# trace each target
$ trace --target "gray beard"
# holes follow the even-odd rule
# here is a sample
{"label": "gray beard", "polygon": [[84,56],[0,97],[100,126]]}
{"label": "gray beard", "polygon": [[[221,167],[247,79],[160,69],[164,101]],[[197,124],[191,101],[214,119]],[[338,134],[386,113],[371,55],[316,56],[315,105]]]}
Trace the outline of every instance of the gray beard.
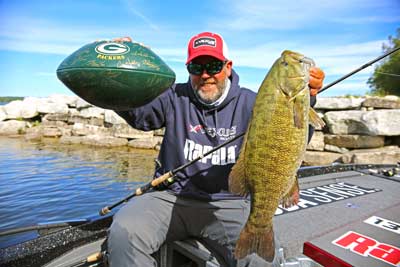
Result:
{"label": "gray beard", "polygon": [[222,84],[217,86],[217,90],[218,89],[216,93],[210,96],[209,95],[205,95],[202,91],[197,89],[198,88],[194,86],[192,82],[191,83],[193,90],[196,96],[200,102],[206,105],[214,105],[215,102],[217,102],[217,100],[221,98],[221,97],[227,89],[227,86],[229,78],[226,78]]}

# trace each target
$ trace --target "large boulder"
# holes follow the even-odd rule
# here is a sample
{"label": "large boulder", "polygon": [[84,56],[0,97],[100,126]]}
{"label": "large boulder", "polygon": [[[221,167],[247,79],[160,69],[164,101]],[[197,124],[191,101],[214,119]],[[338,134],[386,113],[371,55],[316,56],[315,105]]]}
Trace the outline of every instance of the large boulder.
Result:
{"label": "large boulder", "polygon": [[383,98],[381,97],[370,97],[365,100],[362,104],[363,107],[381,108],[388,109],[400,109],[400,98],[396,96],[387,96]]}
{"label": "large boulder", "polygon": [[304,160],[303,161],[302,165],[305,166],[316,166],[329,165],[333,163],[334,162],[341,162],[340,160],[342,156],[342,154],[338,153],[327,152],[313,151],[306,151]]}
{"label": "large boulder", "polygon": [[349,97],[351,98],[337,97],[318,97],[317,100],[316,104],[313,109],[332,110],[343,110],[354,109],[358,109],[362,106],[361,105],[364,100],[364,98],[357,98]]}
{"label": "large boulder", "polygon": [[89,107],[87,108],[81,109],[79,112],[80,116],[84,118],[98,118],[104,120],[104,116],[105,110],[101,108],[95,107]]}
{"label": "large boulder", "polygon": [[351,148],[375,148],[384,146],[385,142],[385,140],[384,136],[378,136],[356,135],[329,135],[329,134],[324,136],[324,142],[327,144],[336,146],[340,147]]}
{"label": "large boulder", "polygon": [[105,137],[106,136],[111,136],[113,131],[109,128],[94,125],[79,123],[75,123],[72,127],[72,135],[79,136],[93,135]]}
{"label": "large boulder", "polygon": [[323,133],[319,131],[315,131],[310,141],[307,146],[307,150],[323,151],[324,149],[324,135]]}
{"label": "large boulder", "polygon": [[8,120],[6,121],[0,121],[0,135],[7,135],[24,134],[27,126],[27,122],[23,121],[15,120]]}
{"label": "large boulder", "polygon": [[111,129],[112,129],[114,137],[118,137],[132,139],[149,138],[153,136],[153,131],[143,131],[135,129],[126,124],[115,124],[117,125],[113,125]]}
{"label": "large boulder", "polygon": [[114,111],[112,110],[107,110],[106,108],[104,115],[104,122],[112,125],[117,124],[127,124],[125,120],[121,117]]}
{"label": "large boulder", "polygon": [[7,116],[7,115],[4,110],[3,107],[0,106],[0,121],[6,120]]}
{"label": "large boulder", "polygon": [[94,106],[81,98],[78,98],[76,102],[76,108],[79,110],[85,108],[91,107]]}
{"label": "large boulder", "polygon": [[[37,100],[37,109],[39,113],[46,114],[51,114],[55,113],[62,114],[68,114],[68,105],[60,99],[54,98],[53,99],[49,98],[42,98]],[[26,100],[25,98],[24,101]]]}
{"label": "large boulder", "polygon": [[353,150],[343,155],[342,160],[343,163],[366,164],[377,164],[375,163],[384,164],[397,164],[400,160],[400,148],[397,146],[388,146],[383,148],[373,149],[365,149]]}
{"label": "large boulder", "polygon": [[50,102],[56,103],[65,104],[69,107],[75,107],[79,97],[74,95],[65,95],[57,94],[53,94],[48,97],[48,98]]}
{"label": "large boulder", "polygon": [[370,135],[375,136],[379,135],[390,136],[400,135],[400,109],[395,109],[391,110],[384,110],[362,111],[331,111],[324,114],[324,119],[328,126],[330,133],[339,135],[343,134],[346,135],[351,134]]}
{"label": "large boulder", "polygon": [[66,115],[65,113],[60,114],[58,113],[52,113],[48,114],[47,114],[42,117],[42,122],[51,121],[57,121],[68,122],[70,116],[68,112]]}
{"label": "large boulder", "polygon": [[23,100],[16,100],[9,103],[3,106],[3,111],[4,111],[6,115],[6,119],[27,119],[35,117],[38,115],[38,107],[39,99],[37,98],[26,98],[22,101]]}
{"label": "large boulder", "polygon": [[339,153],[347,153],[349,150],[347,148],[335,146],[336,145],[325,144],[324,149],[324,151]]}

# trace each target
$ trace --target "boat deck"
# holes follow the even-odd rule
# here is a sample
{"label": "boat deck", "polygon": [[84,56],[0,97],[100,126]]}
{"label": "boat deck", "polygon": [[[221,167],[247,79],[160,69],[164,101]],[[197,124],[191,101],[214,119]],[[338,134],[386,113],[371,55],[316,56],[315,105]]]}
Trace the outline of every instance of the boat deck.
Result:
{"label": "boat deck", "polygon": [[[305,255],[324,265],[335,266],[394,266],[386,261],[372,256],[359,254],[351,248],[357,247],[357,243],[352,243],[347,247],[338,245],[334,242],[349,233],[356,233],[376,241],[378,245],[385,244],[400,251],[399,225],[400,219],[400,176],[396,174],[388,176],[383,173],[388,168],[395,168],[391,165],[378,167],[370,166],[333,166],[322,168],[305,168],[299,171],[299,180],[301,191],[299,205],[286,209],[279,207],[274,218],[275,232],[281,244],[280,259],[282,266],[319,266],[316,262],[312,262]],[[7,262],[7,266],[52,266],[65,267],[84,259],[89,255],[100,250],[100,245],[104,239],[106,234],[105,230],[113,218],[109,217],[76,227],[66,229],[14,246],[0,250],[0,265]],[[186,240],[164,245],[155,256],[162,267],[193,266],[220,266],[212,254],[198,240]],[[301,260],[306,261],[308,265],[300,265]],[[99,261],[98,266],[103,266]]]}

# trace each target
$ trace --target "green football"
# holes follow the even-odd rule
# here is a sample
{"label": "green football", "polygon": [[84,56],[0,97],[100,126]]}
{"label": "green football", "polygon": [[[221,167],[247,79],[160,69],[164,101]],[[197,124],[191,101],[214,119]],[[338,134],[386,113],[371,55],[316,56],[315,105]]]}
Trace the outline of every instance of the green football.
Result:
{"label": "green football", "polygon": [[151,101],[173,84],[175,80],[175,74],[163,60],[150,49],[138,43],[128,42],[99,41],[84,46],[67,57],[60,65],[57,70],[57,76],[70,90],[93,105],[108,109],[123,110],[141,106]]}

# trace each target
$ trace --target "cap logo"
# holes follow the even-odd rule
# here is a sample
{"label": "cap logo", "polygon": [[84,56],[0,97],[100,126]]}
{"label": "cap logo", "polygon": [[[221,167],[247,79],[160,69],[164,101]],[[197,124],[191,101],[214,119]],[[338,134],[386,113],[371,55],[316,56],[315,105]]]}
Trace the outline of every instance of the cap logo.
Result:
{"label": "cap logo", "polygon": [[216,47],[216,40],[215,38],[207,37],[202,37],[195,40],[194,39],[193,47],[196,48],[200,46],[207,46]]}

